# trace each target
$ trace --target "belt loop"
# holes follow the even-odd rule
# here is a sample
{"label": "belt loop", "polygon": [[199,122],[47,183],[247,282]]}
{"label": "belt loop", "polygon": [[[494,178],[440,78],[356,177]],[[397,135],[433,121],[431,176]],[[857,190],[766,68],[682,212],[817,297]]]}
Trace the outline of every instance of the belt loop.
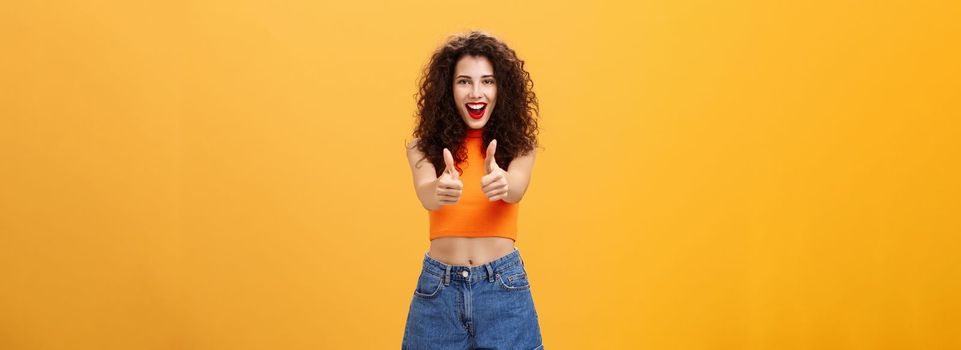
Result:
{"label": "belt loop", "polygon": [[494,274],[492,266],[491,267],[492,263],[487,263],[485,265],[487,269],[488,277],[488,281],[490,282],[494,282]]}
{"label": "belt loop", "polygon": [[444,277],[444,284],[445,286],[449,286],[450,279],[451,267],[450,265],[446,265],[446,269]]}

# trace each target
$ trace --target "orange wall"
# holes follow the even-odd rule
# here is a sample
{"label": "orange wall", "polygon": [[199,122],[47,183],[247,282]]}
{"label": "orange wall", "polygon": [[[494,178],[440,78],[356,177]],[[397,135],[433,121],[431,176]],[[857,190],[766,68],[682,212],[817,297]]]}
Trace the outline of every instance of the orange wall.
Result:
{"label": "orange wall", "polygon": [[838,2],[692,1],[627,4],[565,4],[547,1],[461,3],[208,1],[140,2],[121,1],[23,2],[0,5],[0,266],[0,349],[398,349],[410,300],[427,242],[427,215],[416,200],[402,145],[413,125],[415,81],[430,52],[449,34],[479,27],[502,37],[525,58],[542,105],[542,144],[531,187],[521,205],[520,238],[547,349],[961,349],[960,122],[961,7],[957,1]]}

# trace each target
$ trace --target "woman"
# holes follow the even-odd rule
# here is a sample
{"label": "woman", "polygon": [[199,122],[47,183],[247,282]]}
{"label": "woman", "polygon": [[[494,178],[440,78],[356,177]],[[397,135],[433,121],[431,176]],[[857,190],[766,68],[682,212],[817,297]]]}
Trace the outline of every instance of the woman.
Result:
{"label": "woman", "polygon": [[543,349],[538,321],[524,264],[516,247],[518,204],[528,187],[535,157],[538,105],[529,74],[523,69],[524,63],[505,43],[486,33],[472,32],[464,35],[453,36],[434,53],[424,72],[418,98],[419,121],[406,149],[417,197],[430,214],[430,248],[425,254],[406,323],[402,349]]}

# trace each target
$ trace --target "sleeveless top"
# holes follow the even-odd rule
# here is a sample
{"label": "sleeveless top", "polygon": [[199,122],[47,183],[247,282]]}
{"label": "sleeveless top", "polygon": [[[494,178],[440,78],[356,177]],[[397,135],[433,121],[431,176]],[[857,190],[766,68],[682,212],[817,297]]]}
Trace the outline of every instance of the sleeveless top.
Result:
{"label": "sleeveless top", "polygon": [[452,205],[445,205],[435,210],[429,211],[430,231],[430,240],[440,237],[450,236],[463,237],[505,237],[516,241],[518,209],[518,203],[508,203],[502,200],[492,202],[488,200],[481,187],[481,178],[486,175],[485,160],[486,147],[483,143],[483,129],[468,129],[464,142],[467,149],[467,158],[464,162],[456,164],[463,170],[459,177],[463,185],[461,196],[458,202]]}

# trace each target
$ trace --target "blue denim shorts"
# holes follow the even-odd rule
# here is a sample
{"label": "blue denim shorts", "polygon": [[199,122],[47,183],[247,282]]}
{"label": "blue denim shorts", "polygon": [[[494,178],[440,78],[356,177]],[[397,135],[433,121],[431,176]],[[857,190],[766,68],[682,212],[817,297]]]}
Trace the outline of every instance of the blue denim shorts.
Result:
{"label": "blue denim shorts", "polygon": [[423,264],[413,295],[407,319],[402,345],[403,350],[456,350],[479,349],[544,350],[537,316],[526,271],[517,247],[512,252],[480,266],[465,266],[449,265],[434,259],[425,253]]}

